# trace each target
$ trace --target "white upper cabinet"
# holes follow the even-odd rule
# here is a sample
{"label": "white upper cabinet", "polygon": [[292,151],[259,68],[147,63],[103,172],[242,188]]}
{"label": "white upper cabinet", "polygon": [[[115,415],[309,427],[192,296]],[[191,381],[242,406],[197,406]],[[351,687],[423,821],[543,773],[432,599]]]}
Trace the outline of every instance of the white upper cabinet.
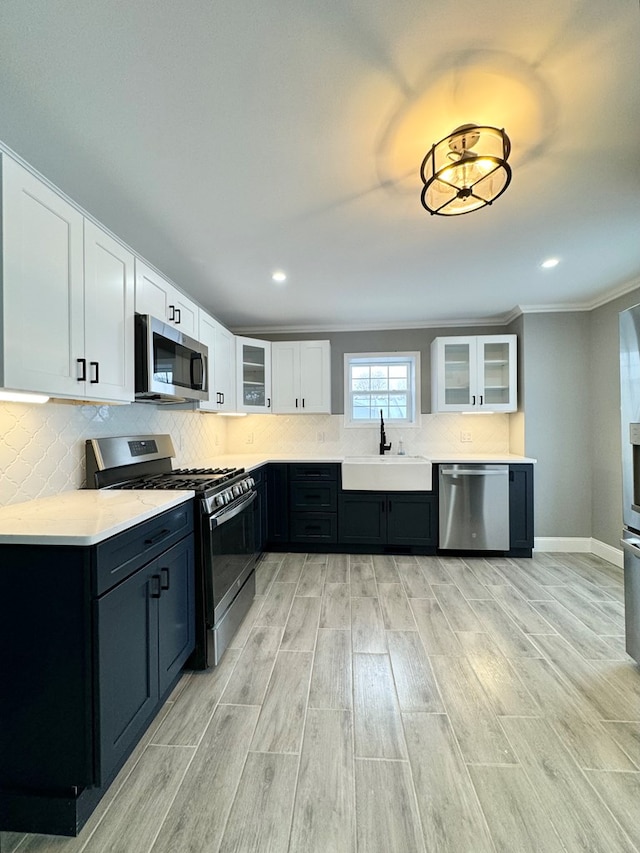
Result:
{"label": "white upper cabinet", "polygon": [[86,398],[97,396],[102,400],[133,401],[134,395],[134,256],[115,240],[90,221],[85,219],[85,318]]}
{"label": "white upper cabinet", "polygon": [[133,292],[133,256],[84,217],[81,212],[18,163],[2,155],[2,293],[3,297],[2,386],[16,390],[40,392],[55,396],[123,402],[133,401],[134,362]]}
{"label": "white upper cabinet", "polygon": [[330,341],[287,341],[273,342],[271,346],[272,358],[272,392],[274,413],[293,414],[331,413],[330,378]]}
{"label": "white upper cabinet", "polygon": [[432,375],[432,412],[509,412],[517,410],[517,337],[513,335],[467,336],[438,337],[432,342],[431,351]]}
{"label": "white upper cabinet", "polygon": [[199,332],[199,308],[179,291],[168,281],[149,267],[141,259],[136,259],[135,282],[135,312],[142,314],[148,314],[177,327],[185,334],[197,340]]}
{"label": "white upper cabinet", "polygon": [[236,356],[235,336],[215,319],[204,312],[200,310],[199,327],[199,340],[208,347],[208,356],[209,400],[200,402],[200,411],[225,412],[236,412],[236,376],[235,372]]}
{"label": "white upper cabinet", "polygon": [[244,337],[236,336],[237,411],[251,413],[271,413],[271,342]]}

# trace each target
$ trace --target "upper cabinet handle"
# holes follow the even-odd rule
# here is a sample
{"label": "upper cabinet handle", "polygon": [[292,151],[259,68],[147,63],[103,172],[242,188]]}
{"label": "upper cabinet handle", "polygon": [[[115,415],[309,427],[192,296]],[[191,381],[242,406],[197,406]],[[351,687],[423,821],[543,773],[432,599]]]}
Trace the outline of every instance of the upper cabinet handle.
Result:
{"label": "upper cabinet handle", "polygon": [[75,360],[80,364],[82,369],[81,374],[77,379],[77,381],[86,381],[86,358],[79,358]]}
{"label": "upper cabinet handle", "polygon": [[175,320],[176,324],[180,324],[181,322],[181,309],[177,308],[176,308],[174,313],[175,315]]}
{"label": "upper cabinet handle", "polygon": [[169,318],[168,316],[169,321],[175,321],[175,315],[176,311],[175,306],[169,304],[168,308],[170,313],[169,314]]}
{"label": "upper cabinet handle", "polygon": [[99,363],[96,361],[91,361],[90,364],[91,367],[95,368],[94,377],[90,381],[91,384],[99,384]]}

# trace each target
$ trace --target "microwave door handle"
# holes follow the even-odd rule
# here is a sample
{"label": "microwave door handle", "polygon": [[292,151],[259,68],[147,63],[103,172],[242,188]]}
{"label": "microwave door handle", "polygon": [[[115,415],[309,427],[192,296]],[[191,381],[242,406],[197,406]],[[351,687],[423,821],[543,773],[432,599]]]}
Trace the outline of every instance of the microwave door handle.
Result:
{"label": "microwave door handle", "polygon": [[193,354],[190,364],[190,379],[192,387],[203,391],[204,369],[204,362],[202,354]]}

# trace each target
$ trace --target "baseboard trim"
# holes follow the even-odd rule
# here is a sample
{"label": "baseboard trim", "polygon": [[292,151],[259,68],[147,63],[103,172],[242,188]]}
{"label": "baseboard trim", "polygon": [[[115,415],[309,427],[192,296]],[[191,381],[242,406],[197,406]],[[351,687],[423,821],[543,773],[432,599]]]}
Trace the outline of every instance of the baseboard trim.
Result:
{"label": "baseboard trim", "polygon": [[543,552],[563,552],[586,553],[591,553],[591,544],[593,540],[589,537],[536,537],[534,540],[534,549]]}
{"label": "baseboard trim", "polygon": [[622,549],[616,548],[600,541],[596,539],[592,539],[592,546],[591,553],[606,560],[620,568],[623,568],[624,561]]}
{"label": "baseboard trim", "polygon": [[542,552],[560,552],[589,553],[599,557],[622,569],[623,565],[623,551],[591,537],[536,537],[534,541],[535,550]]}

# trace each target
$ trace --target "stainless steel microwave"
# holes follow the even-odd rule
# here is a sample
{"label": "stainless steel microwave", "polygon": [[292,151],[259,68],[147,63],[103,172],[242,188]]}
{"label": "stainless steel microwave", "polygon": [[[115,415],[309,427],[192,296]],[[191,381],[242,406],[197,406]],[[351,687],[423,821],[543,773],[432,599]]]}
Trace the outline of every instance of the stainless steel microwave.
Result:
{"label": "stainless steel microwave", "polygon": [[186,335],[173,326],[148,315],[135,314],[135,397],[138,402],[167,403],[208,400],[208,349],[205,345]]}

